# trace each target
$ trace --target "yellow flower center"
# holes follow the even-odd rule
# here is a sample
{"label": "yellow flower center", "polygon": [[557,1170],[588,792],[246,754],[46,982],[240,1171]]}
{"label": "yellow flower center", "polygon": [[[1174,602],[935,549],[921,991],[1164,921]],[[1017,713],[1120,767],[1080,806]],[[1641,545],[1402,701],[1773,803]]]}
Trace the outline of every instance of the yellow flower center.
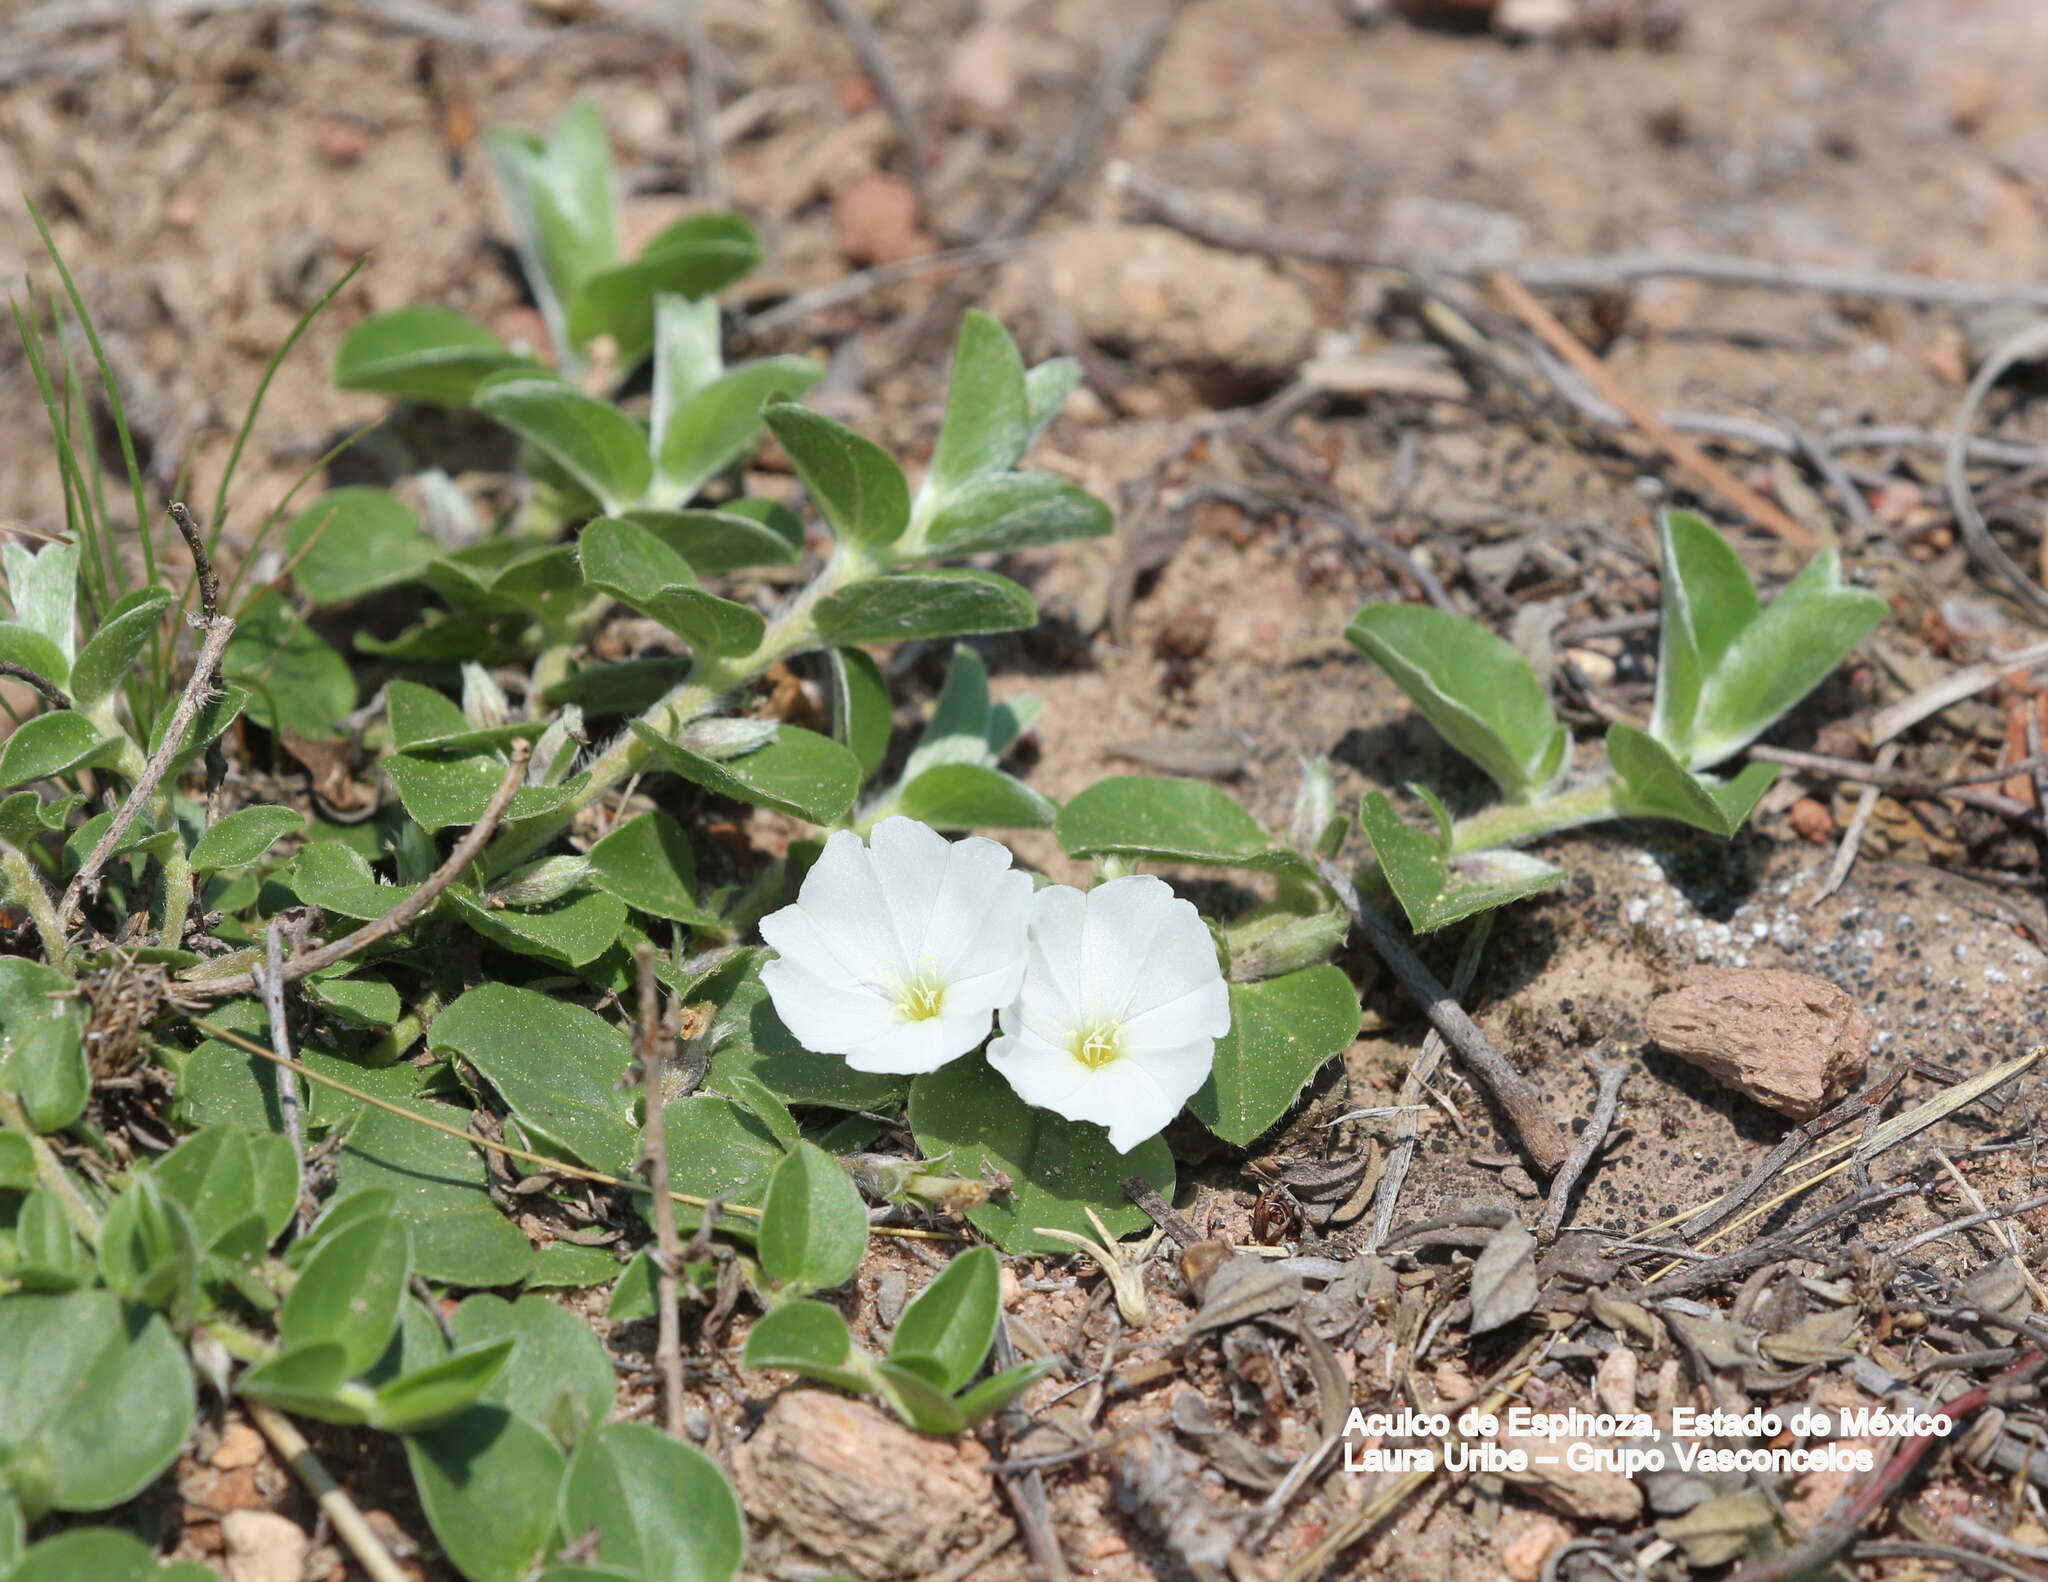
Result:
{"label": "yellow flower center", "polygon": [[924,1021],[940,1016],[945,996],[945,984],[922,978],[901,986],[897,998],[897,1009],[906,1021]]}
{"label": "yellow flower center", "polygon": [[1072,1046],[1072,1053],[1079,1062],[1090,1069],[1101,1069],[1121,1057],[1120,1025],[1113,1023],[1104,1023],[1076,1032]]}

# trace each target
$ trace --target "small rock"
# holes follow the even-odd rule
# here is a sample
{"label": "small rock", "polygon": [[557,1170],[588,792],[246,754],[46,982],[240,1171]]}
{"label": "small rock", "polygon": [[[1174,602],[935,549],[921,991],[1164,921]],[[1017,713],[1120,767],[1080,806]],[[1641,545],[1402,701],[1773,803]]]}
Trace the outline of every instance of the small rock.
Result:
{"label": "small rock", "polygon": [[316,152],[325,163],[338,168],[354,165],[368,152],[375,140],[375,135],[369,126],[355,116],[332,114],[321,117],[316,124],[314,138]]}
{"label": "small rock", "polygon": [[1834,832],[1833,816],[1827,805],[1812,797],[1802,797],[1792,805],[1789,815],[1794,831],[1805,840],[1824,844]]}
{"label": "small rock", "polygon": [[1637,1412],[1636,1389],[1640,1369],[1635,1354],[1626,1344],[1618,1344],[1603,1357],[1595,1373],[1594,1388],[1596,1396],[1604,1410],[1614,1415],[1625,1415]]}
{"label": "small rock", "polygon": [[946,66],[942,99],[950,115],[960,124],[999,129],[1007,125],[1015,109],[1020,82],[1015,35],[998,21],[984,21],[963,33],[953,47]]}
{"label": "small rock", "polygon": [[779,1396],[752,1437],[734,1452],[732,1470],[749,1514],[831,1568],[875,1579],[922,1578],[939,1570],[949,1553],[980,1541],[1001,1506],[987,1469],[988,1454],[973,1438],[941,1439],[917,1434],[869,1404],[821,1391],[795,1390]]}
{"label": "small rock", "polygon": [[1208,248],[1163,227],[1102,225],[1072,229],[1053,240],[1043,257],[1054,290],[1084,335],[1153,368],[1177,367],[1207,374],[1223,374],[1249,385],[1269,386],[1290,377],[1313,349],[1316,321],[1307,293],[1261,259]]}
{"label": "small rock", "polygon": [[1584,1520],[1630,1521],[1640,1514],[1644,1496],[1635,1482],[1619,1471],[1575,1470],[1570,1464],[1574,1440],[1503,1434],[1500,1441],[1504,1448],[1524,1450],[1531,1464],[1526,1471],[1503,1473],[1504,1478],[1526,1488],[1560,1514]]}
{"label": "small rock", "polygon": [[1501,1563],[1512,1582],[1537,1582],[1551,1553],[1569,1539],[1570,1533],[1559,1521],[1547,1516],[1539,1516],[1503,1545],[1500,1550]]}
{"label": "small rock", "polygon": [[1765,1106],[1802,1122],[1842,1100],[1864,1073],[1872,1038],[1871,1024],[1840,987],[1816,975],[1776,969],[1697,968],[1675,990],[1653,1001],[1646,1016],[1646,1031],[1655,1043]]}
{"label": "small rock", "polygon": [[237,1422],[228,1425],[223,1431],[219,1445],[211,1458],[211,1466],[222,1471],[235,1470],[253,1465],[262,1459],[265,1453],[265,1445],[261,1434],[250,1424]]}
{"label": "small rock", "polygon": [[225,1566],[229,1582],[301,1582],[311,1540],[296,1523],[272,1511],[240,1510],[227,1513],[222,1523],[225,1545]]}
{"label": "small rock", "polygon": [[1494,30],[1503,37],[1528,40],[1560,37],[1572,28],[1576,17],[1576,0],[1500,0],[1493,19]]}
{"label": "small rock", "polygon": [[869,171],[843,186],[833,195],[832,210],[840,253],[850,262],[861,267],[898,262],[934,251],[937,244],[921,225],[921,204],[915,189],[907,179],[889,172]]}

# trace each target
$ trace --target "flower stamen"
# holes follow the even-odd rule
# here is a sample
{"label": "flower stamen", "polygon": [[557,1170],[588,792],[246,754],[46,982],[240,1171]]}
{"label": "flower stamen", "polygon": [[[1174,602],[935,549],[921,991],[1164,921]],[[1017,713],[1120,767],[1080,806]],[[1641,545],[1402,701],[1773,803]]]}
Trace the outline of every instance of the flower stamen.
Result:
{"label": "flower stamen", "polygon": [[1100,1023],[1076,1033],[1072,1048],[1073,1056],[1083,1065],[1091,1070],[1103,1068],[1121,1057],[1122,1047],[1120,1023]]}
{"label": "flower stamen", "polygon": [[904,984],[899,988],[896,999],[896,1009],[906,1021],[926,1021],[939,1016],[942,1011],[947,985],[929,978],[921,978]]}

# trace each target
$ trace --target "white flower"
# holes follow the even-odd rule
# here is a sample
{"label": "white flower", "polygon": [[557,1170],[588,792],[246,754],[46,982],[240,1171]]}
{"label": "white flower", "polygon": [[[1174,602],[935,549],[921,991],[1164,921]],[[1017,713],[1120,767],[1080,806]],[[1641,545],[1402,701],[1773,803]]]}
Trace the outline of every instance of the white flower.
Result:
{"label": "white flower", "polygon": [[1230,1030],[1230,1006],[1212,939],[1195,909],[1155,876],[1139,875],[1110,880],[1085,893],[1062,885],[1040,890],[1031,900],[1028,964],[1017,1000],[1000,1013],[1001,1034],[990,1044],[988,1059],[1025,1101],[1070,1119],[1106,1125],[1111,1146],[1124,1153],[1161,1130],[1203,1084],[1212,1066],[1215,1040]]}
{"label": "white flower", "polygon": [[978,1046],[990,1031],[993,1012],[1016,997],[1023,974],[1031,877],[1010,867],[1010,853],[994,841],[975,837],[951,843],[923,823],[897,816],[880,822],[867,845],[849,831],[834,832],[801,886],[798,900],[761,920],[762,935],[779,956],[762,968],[762,980],[783,1023],[813,1052],[842,1055],[855,1070],[883,1073],[927,1073]]}

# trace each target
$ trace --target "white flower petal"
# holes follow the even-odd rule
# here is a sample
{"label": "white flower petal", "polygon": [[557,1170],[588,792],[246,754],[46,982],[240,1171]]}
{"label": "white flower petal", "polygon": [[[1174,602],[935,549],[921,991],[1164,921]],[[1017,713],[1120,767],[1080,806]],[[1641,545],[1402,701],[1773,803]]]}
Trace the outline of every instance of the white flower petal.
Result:
{"label": "white flower petal", "polygon": [[[871,870],[905,965],[914,971],[921,968],[929,952],[928,933],[935,901],[950,865],[950,843],[932,828],[906,817],[892,817],[879,823],[870,835],[868,854]],[[883,920],[878,918],[870,921],[871,927]]]}
{"label": "white flower petal", "polygon": [[919,1074],[931,1072],[974,1047],[987,1032],[986,1020],[962,1042],[960,1036],[964,1029],[956,1022],[949,1042],[947,1019],[942,1016],[916,1020],[895,1019],[893,1026],[885,1032],[843,1052],[849,1067],[857,1071],[886,1074]]}
{"label": "white flower petal", "polygon": [[774,949],[782,962],[797,965],[816,979],[848,989],[864,988],[878,994],[881,985],[869,974],[845,958],[859,953],[823,931],[815,915],[798,903],[784,907],[764,917],[759,925],[764,941]]}
{"label": "white flower petal", "polygon": [[[1121,1025],[1127,1049],[1167,1046],[1194,1036],[1214,1040],[1229,1032],[1231,1017],[1228,989],[1219,974],[1186,990],[1171,1000],[1165,1000],[1134,1015]],[[1205,931],[1202,945],[1213,953]]]}
{"label": "white flower petal", "polygon": [[1055,885],[1038,890],[1031,899],[1021,1019],[1057,1042],[1084,1022],[1081,985],[1082,944],[1087,910],[1088,895],[1069,886]]}
{"label": "white flower petal", "polygon": [[868,851],[851,831],[838,831],[829,837],[823,852],[805,876],[795,905],[811,918],[836,955],[855,976],[880,982],[903,976],[911,964],[896,933]]}
{"label": "white flower petal", "polygon": [[[932,901],[919,953],[933,960],[940,975],[950,982],[1004,972],[1021,981],[1032,888],[1030,876],[1012,867],[1008,850],[987,838],[971,837],[953,844],[948,851],[945,872]],[[1000,999],[1015,995],[1015,980]]]}
{"label": "white flower petal", "polygon": [[[1176,899],[1165,882],[1152,875],[1134,875],[1108,881],[1088,892],[1081,955],[1082,1009],[1087,1020],[1124,1019],[1151,966],[1156,938],[1180,907],[1199,925],[1199,917],[1190,904]],[[1213,947],[1209,949],[1211,969],[1215,966]]]}
{"label": "white flower petal", "polygon": [[1002,1018],[1002,1032],[990,1043],[986,1057],[991,1067],[998,1071],[1027,1104],[1066,1115],[1065,1107],[1087,1082],[1091,1072],[1064,1047],[1048,1041],[1027,1027],[1014,1026],[1007,1011]]}
{"label": "white flower petal", "polygon": [[804,1047],[820,1054],[843,1055],[893,1031],[902,1022],[893,1005],[880,995],[821,979],[796,961],[784,957],[762,965],[761,978],[784,1025]]}

